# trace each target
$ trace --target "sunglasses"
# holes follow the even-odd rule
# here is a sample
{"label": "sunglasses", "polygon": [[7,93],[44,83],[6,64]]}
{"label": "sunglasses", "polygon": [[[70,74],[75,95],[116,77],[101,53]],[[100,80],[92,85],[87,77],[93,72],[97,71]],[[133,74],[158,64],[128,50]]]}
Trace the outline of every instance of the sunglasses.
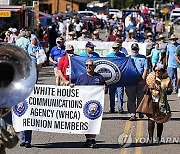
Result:
{"label": "sunglasses", "polygon": [[161,70],[155,70],[155,72],[161,72]]}
{"label": "sunglasses", "polygon": [[86,67],[92,67],[94,65],[92,64],[85,64]]}
{"label": "sunglasses", "polygon": [[119,48],[117,47],[111,47],[115,50]]}

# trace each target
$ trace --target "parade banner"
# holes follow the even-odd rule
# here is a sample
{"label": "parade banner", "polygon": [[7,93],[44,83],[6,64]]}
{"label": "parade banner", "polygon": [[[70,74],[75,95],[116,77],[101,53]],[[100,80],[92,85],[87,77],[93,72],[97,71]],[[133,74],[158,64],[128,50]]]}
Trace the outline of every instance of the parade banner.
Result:
{"label": "parade banner", "polygon": [[75,83],[78,77],[84,73],[86,72],[85,64],[88,59],[92,59],[94,62],[96,66],[95,70],[94,71],[102,75],[105,79],[107,85],[112,86],[125,86],[136,85],[141,78],[141,76],[133,63],[130,57],[120,57],[114,58],[111,57],[107,58],[103,57],[99,58],[91,58],[75,56],[71,56],[70,58],[71,74],[70,79],[71,77],[71,82]]}
{"label": "parade banner", "polygon": [[[106,56],[108,53],[112,52],[112,44],[115,42],[111,42],[95,41],[90,41],[96,46],[95,48],[95,52],[96,52],[102,57],[106,57]],[[80,53],[85,51],[85,46],[87,42],[88,41],[68,41],[70,42],[66,42],[66,44],[69,44],[73,45],[74,49],[75,49],[75,53],[79,55]],[[139,53],[143,55],[146,55],[146,43],[136,43],[139,45],[139,49],[140,47]],[[132,43],[135,43],[133,42],[123,42],[122,46],[128,51],[128,54],[132,53],[131,52],[131,47]]]}
{"label": "parade banner", "polygon": [[101,126],[103,110],[104,106],[104,93],[103,86],[75,86],[73,89],[67,86],[43,85],[35,85],[34,89],[30,96],[25,100],[12,108],[12,116],[13,126],[16,132],[27,130],[31,130],[49,132],[63,133],[74,134],[99,134]]}

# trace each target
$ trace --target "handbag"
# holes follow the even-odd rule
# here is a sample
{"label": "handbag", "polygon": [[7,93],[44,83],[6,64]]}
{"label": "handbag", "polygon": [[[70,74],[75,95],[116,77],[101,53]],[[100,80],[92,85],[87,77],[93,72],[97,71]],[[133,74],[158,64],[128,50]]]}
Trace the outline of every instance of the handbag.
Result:
{"label": "handbag", "polygon": [[4,145],[3,146],[10,149],[14,147],[18,144],[19,139],[17,134],[14,129],[12,125],[8,124],[7,125],[7,129],[4,129],[1,125],[0,128],[0,145]]}
{"label": "handbag", "polygon": [[37,50],[36,56],[37,60],[37,64],[43,64],[47,59],[47,57],[45,53],[44,49],[41,49]]}
{"label": "handbag", "polygon": [[153,105],[151,96],[147,94],[145,94],[136,111],[137,113],[141,113],[149,115],[152,115],[153,113]]}

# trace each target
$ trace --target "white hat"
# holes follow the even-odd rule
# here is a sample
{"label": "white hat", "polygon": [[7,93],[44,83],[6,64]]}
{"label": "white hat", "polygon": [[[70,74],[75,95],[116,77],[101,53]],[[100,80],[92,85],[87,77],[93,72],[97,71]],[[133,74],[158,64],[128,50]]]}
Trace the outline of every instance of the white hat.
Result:
{"label": "white hat", "polygon": [[11,31],[14,33],[18,32],[17,31],[16,27],[15,29],[14,27]]}
{"label": "white hat", "polygon": [[8,30],[9,30],[11,33],[13,28],[11,26]]}

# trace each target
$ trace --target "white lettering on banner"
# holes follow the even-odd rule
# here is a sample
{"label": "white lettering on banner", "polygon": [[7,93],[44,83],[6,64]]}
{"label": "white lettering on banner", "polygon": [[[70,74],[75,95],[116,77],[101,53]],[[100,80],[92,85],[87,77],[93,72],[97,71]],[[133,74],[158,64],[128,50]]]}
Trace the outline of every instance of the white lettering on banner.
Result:
{"label": "white lettering on banner", "polygon": [[[115,42],[108,42],[96,41],[92,41],[92,43],[96,46],[94,50],[102,57],[104,57],[109,53],[113,51],[112,48],[112,44]],[[87,42],[88,41],[70,41],[65,43],[73,45],[75,52],[75,53],[79,55],[80,53],[85,51],[85,46]],[[145,55],[146,55],[146,44],[148,43],[138,43],[136,42],[139,46],[140,50],[139,51],[140,54]],[[122,48],[123,46],[127,51],[129,55],[131,52],[131,46],[134,42],[123,42],[122,44]]]}
{"label": "white lettering on banner", "polygon": [[12,114],[13,122],[13,126],[17,132],[25,130],[32,130],[50,132],[64,133],[85,134],[99,134],[102,120],[103,109],[104,103],[104,93],[103,86],[76,86],[73,88],[66,86],[42,85],[35,85],[34,89],[30,96],[25,100],[17,105],[13,107]]}

